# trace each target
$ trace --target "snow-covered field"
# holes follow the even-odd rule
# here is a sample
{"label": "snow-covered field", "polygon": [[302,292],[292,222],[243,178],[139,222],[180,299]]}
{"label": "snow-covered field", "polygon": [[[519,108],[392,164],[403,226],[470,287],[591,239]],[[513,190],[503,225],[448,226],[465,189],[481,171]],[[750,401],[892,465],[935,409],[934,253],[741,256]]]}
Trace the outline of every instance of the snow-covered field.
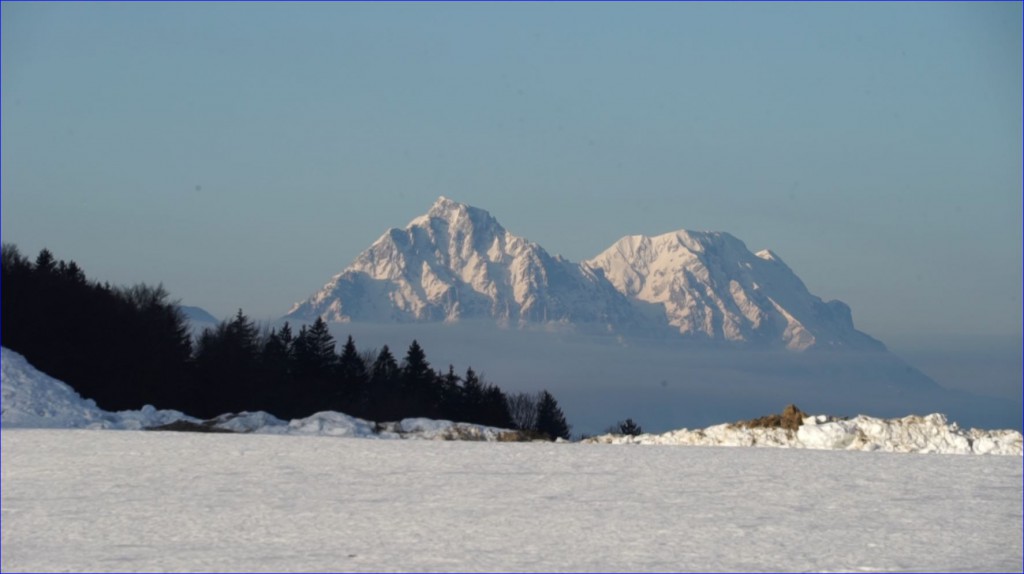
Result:
{"label": "snow-covered field", "polygon": [[322,437],[17,429],[2,432],[2,571],[423,571],[667,571],[881,571],[1022,571],[1022,467],[1020,457],[921,455],[781,449],[646,447],[586,444],[378,441]]}
{"label": "snow-covered field", "polygon": [[[136,429],[182,420],[205,424],[175,411],[103,411],[62,383],[36,371],[21,355],[2,349],[3,386],[0,571],[905,571],[1022,571],[1022,465],[1020,432],[961,430],[937,415],[890,420],[861,417],[842,422],[811,418],[796,431],[739,428],[729,425],[635,437],[596,437],[591,444],[498,442],[502,429],[410,418],[381,428],[341,413],[327,412],[288,422],[257,412],[205,422],[239,434],[148,432]],[[1016,456],[956,456],[942,453],[1010,454]],[[850,450],[930,452],[924,455]],[[722,448],[748,445],[792,448]]]}

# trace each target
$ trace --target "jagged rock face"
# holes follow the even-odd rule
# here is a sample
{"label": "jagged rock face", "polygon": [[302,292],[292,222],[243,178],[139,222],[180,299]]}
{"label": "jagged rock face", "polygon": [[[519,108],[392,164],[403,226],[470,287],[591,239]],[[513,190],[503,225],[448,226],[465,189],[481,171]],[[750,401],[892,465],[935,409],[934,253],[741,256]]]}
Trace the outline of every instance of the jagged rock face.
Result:
{"label": "jagged rock face", "polygon": [[489,319],[504,325],[588,325],[607,330],[635,322],[633,309],[629,301],[594,270],[549,254],[541,247],[506,231],[488,212],[441,197],[426,214],[413,220],[405,229],[392,228],[311,298],[294,306],[287,316],[305,319],[321,316],[330,321],[420,322]]}
{"label": "jagged rock face", "polygon": [[802,281],[770,250],[752,254],[740,240],[726,233],[678,231],[654,237],[628,236],[582,265],[551,255],[540,246],[506,231],[487,211],[440,197],[425,215],[416,218],[403,229],[392,228],[308,300],[295,304],[286,317],[306,321],[318,316],[336,322],[452,322],[482,319],[513,327],[542,326],[659,338],[672,334],[692,339],[804,350],[814,348],[884,349],[880,342],[854,329],[849,308],[839,301],[825,302],[808,292]]}
{"label": "jagged rock face", "polygon": [[619,291],[635,300],[662,306],[666,321],[681,334],[688,337],[760,344],[782,343],[788,349],[831,348],[883,349],[881,343],[854,329],[849,307],[839,301],[824,302],[810,293],[796,274],[776,255],[768,250],[752,254],[741,241],[728,233],[679,231],[652,237],[637,235],[623,238],[586,264],[602,270]]}

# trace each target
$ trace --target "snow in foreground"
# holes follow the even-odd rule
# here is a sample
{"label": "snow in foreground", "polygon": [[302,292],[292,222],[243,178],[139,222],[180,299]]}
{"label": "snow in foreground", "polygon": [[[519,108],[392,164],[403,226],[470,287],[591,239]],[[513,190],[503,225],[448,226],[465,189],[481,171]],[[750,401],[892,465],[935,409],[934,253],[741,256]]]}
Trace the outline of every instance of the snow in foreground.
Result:
{"label": "snow in foreground", "polygon": [[917,456],[789,449],[685,448],[637,448],[587,444],[378,441],[261,435],[6,429],[2,433],[2,571],[888,571],[1022,571],[1022,467],[1019,459],[1008,457]]}
{"label": "snow in foreground", "polygon": [[[746,429],[724,424],[697,430],[682,429],[658,435],[642,435],[638,437],[604,435],[587,440],[595,443],[727,446],[764,446],[819,449],[962,454],[996,454],[1021,456],[1024,451],[1024,436],[1013,430],[960,429],[955,423],[949,424],[941,413],[921,417],[913,416],[900,419],[883,419],[861,416],[845,421],[831,420],[823,416],[808,417],[796,432],[779,429]],[[2,382],[3,404],[2,424],[4,428],[79,428],[136,430],[164,425],[177,421],[202,422],[177,411],[157,410],[148,406],[138,411],[106,412],[93,402],[82,398],[67,385],[36,370],[19,354],[2,347]],[[264,412],[223,415],[207,422],[208,426],[244,433],[331,436],[369,438],[389,438],[454,439],[496,441],[509,438],[511,431],[471,424],[413,418],[381,425],[335,412],[323,412],[286,422]]]}

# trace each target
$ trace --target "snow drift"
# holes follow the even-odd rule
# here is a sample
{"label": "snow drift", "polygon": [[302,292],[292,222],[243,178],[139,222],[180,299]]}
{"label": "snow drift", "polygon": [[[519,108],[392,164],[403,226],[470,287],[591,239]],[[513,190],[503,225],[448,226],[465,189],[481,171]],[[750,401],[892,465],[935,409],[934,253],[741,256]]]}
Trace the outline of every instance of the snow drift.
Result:
{"label": "snow drift", "polygon": [[[0,422],[4,428],[71,428],[139,430],[166,427],[170,430],[184,422],[196,430],[217,430],[243,433],[360,438],[499,441],[517,439],[515,431],[465,423],[416,418],[378,424],[341,413],[326,411],[286,422],[266,412],[230,413],[205,421],[171,410],[159,410],[147,405],[142,410],[111,412],[102,410],[91,400],[82,398],[70,386],[37,370],[22,355],[1,347],[2,415]],[[682,429],[660,434],[632,436],[604,435],[587,439],[585,443],[726,446],[769,446],[793,448],[921,453],[1022,455],[1024,439],[1019,431],[962,429],[939,414],[891,419],[860,416],[847,420],[836,420],[822,415],[807,417],[796,431],[779,428],[747,428],[731,424],[721,424],[697,430]]]}
{"label": "snow drift", "polygon": [[83,398],[68,385],[37,370],[21,355],[6,348],[0,348],[2,368],[2,413],[0,424],[4,428],[70,428],[135,430],[150,429],[223,431],[244,433],[365,438],[498,441],[514,439],[514,431],[472,424],[416,418],[378,424],[335,412],[320,412],[305,418],[285,421],[265,412],[229,413],[204,421],[173,410],[160,410],[148,405],[139,410],[109,412],[99,408],[93,400]]}
{"label": "snow drift", "polygon": [[998,430],[962,429],[955,423],[949,423],[943,414],[931,414],[926,416],[913,415],[894,419],[883,419],[862,415],[846,420],[838,420],[822,415],[806,417],[796,431],[782,428],[748,428],[734,424],[722,424],[695,430],[682,429],[659,434],[645,434],[630,436],[608,434],[586,439],[587,443],[722,446],[757,446],[835,450],[847,450],[918,453],[1022,455],[1022,433],[1012,430]]}

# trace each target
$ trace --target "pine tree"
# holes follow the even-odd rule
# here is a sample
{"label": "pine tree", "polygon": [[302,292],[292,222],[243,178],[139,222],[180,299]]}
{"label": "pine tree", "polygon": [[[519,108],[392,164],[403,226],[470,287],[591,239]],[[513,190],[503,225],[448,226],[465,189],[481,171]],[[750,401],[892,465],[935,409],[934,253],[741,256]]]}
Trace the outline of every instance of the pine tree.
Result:
{"label": "pine tree", "polygon": [[355,416],[366,416],[367,391],[368,377],[367,366],[357,350],[352,337],[348,336],[347,340],[343,347],[337,364],[338,380],[340,385],[339,410]]}
{"label": "pine tree", "polygon": [[372,419],[379,422],[396,419],[399,412],[399,380],[400,372],[397,363],[388,346],[384,344],[372,365],[368,393],[367,413]]}
{"label": "pine tree", "polygon": [[436,383],[435,374],[426,358],[425,353],[417,341],[413,340],[402,363],[401,374],[401,385],[402,389],[400,410],[403,416],[418,416],[432,418],[440,416],[440,398],[439,387]]}
{"label": "pine tree", "polygon": [[546,435],[552,439],[558,438],[569,439],[571,426],[567,424],[564,416],[555,398],[546,390],[541,393],[537,408],[536,430]]}
{"label": "pine tree", "polygon": [[410,384],[419,384],[428,382],[433,379],[433,373],[426,359],[425,353],[416,340],[413,340],[403,361],[402,370],[403,378]]}
{"label": "pine tree", "polygon": [[200,385],[198,391],[200,396],[192,414],[203,417],[215,416],[222,413],[253,409],[257,407],[258,377],[260,370],[260,356],[259,331],[256,325],[240,310],[230,322],[222,322],[212,329],[208,328],[204,330],[197,343],[195,362]]}
{"label": "pine tree", "polygon": [[484,400],[484,388],[483,384],[472,367],[468,367],[463,382],[460,410],[457,420],[464,422],[473,422],[481,411]]}
{"label": "pine tree", "polygon": [[637,436],[643,433],[641,426],[634,422],[630,417],[625,420],[618,423],[618,433],[631,436]]}
{"label": "pine tree", "polygon": [[483,425],[507,429],[513,427],[513,422],[510,414],[508,408],[507,398],[504,392],[496,385],[486,385],[483,395],[481,409],[476,422]]}
{"label": "pine tree", "polygon": [[35,263],[35,271],[41,275],[47,275],[53,273],[57,266],[53,254],[48,249],[44,248],[38,254]]}
{"label": "pine tree", "polygon": [[455,373],[453,365],[449,365],[448,371],[444,374],[438,373],[437,378],[440,389],[440,406],[441,416],[449,420],[457,420],[461,414],[462,404],[462,389],[460,386],[462,379]]}
{"label": "pine tree", "polygon": [[260,357],[261,368],[260,377],[261,389],[258,408],[279,416],[285,417],[290,415],[292,411],[289,404],[294,400],[291,396],[292,388],[291,366],[292,342],[290,327],[287,322],[278,330],[271,330],[265,340]]}
{"label": "pine tree", "polygon": [[323,319],[318,317],[310,327],[303,325],[293,344],[293,368],[295,395],[295,404],[298,416],[306,416],[319,411],[334,409],[338,407],[339,388],[335,383],[337,358],[335,351],[335,341]]}

